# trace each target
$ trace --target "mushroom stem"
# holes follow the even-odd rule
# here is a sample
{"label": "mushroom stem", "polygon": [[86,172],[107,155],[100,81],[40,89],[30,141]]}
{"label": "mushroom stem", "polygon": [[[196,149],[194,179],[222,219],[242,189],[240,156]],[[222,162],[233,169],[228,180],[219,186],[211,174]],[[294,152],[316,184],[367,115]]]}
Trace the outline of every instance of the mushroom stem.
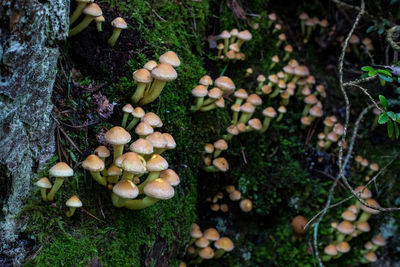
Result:
{"label": "mushroom stem", "polygon": [[241,46],[245,41],[241,39],[239,39],[237,40],[237,44],[240,50]]}
{"label": "mushroom stem", "polygon": [[204,97],[197,97],[195,101],[195,104],[192,106],[191,106],[190,110],[192,111],[196,111],[200,109],[204,102]]}
{"label": "mushroom stem", "polygon": [[160,200],[147,196],[146,197],[140,200],[134,199],[136,200],[126,200],[124,203],[124,207],[125,207],[132,210],[138,210],[143,209],[149,207],[153,205]]}
{"label": "mushroom stem", "polygon": [[213,157],[216,158],[221,154],[222,150],[218,149],[217,148],[214,152]]}
{"label": "mushroom stem", "polygon": [[206,106],[202,106],[199,110],[203,112],[205,112],[210,111],[216,108],[217,107],[215,103],[215,102],[211,104]]}
{"label": "mushroom stem", "polygon": [[132,95],[131,100],[134,105],[135,105],[142,99],[146,89],[147,85],[148,84],[144,83],[139,82],[137,85],[137,87],[135,93]]}
{"label": "mushroom stem", "polygon": [[55,196],[55,195],[62,185],[64,180],[64,178],[62,177],[57,177],[55,182],[47,196],[47,200],[49,201],[53,201]]}
{"label": "mushroom stem", "polygon": [[73,13],[70,17],[70,25],[71,25],[79,18],[82,13],[83,9],[86,7],[87,3],[82,2],[78,2],[78,3],[76,7],[76,8]]}
{"label": "mushroom stem", "polygon": [[303,110],[302,114],[303,118],[304,116],[308,116],[306,115],[308,114],[311,107],[311,105],[310,104],[306,104],[306,105]]}
{"label": "mushroom stem", "polygon": [[339,232],[337,232],[337,236],[336,243],[339,243],[343,241],[346,235]]}
{"label": "mushroom stem", "polygon": [[264,117],[263,125],[260,131],[261,134],[267,131],[269,127],[270,123],[272,119],[268,117],[266,117],[265,119]]}
{"label": "mushroom stem", "polygon": [[370,219],[371,214],[364,211],[363,212],[357,221],[357,223],[365,221],[368,221],[369,217]]}
{"label": "mushroom stem", "polygon": [[333,127],[334,126],[325,126],[324,129],[324,133],[326,137],[331,131]]}
{"label": "mushroom stem", "polygon": [[72,29],[70,30],[68,36],[71,37],[75,35],[80,33],[82,31],[91,23],[94,18],[95,17],[86,15],[82,21],[76,26]]}
{"label": "mushroom stem", "polygon": [[326,262],[330,261],[332,257],[329,255],[325,255],[322,257],[322,261]]}
{"label": "mushroom stem", "polygon": [[204,171],[209,172],[219,172],[220,170],[214,166],[212,165],[208,166],[204,166],[203,169]]}
{"label": "mushroom stem", "polygon": [[234,111],[232,117],[232,124],[236,124],[238,120],[239,112],[238,111]]}
{"label": "mushroom stem", "polygon": [[136,125],[139,121],[139,118],[133,118],[131,122],[130,122],[126,128],[127,131],[133,130],[131,129],[136,126]]}
{"label": "mushroom stem", "polygon": [[269,70],[271,70],[276,66],[276,62],[272,62],[270,66],[269,65]]}
{"label": "mushroom stem", "polygon": [[115,160],[123,154],[124,146],[125,145],[112,145],[113,147],[113,159],[115,163]]}
{"label": "mushroom stem", "polygon": [[312,26],[307,26],[307,33],[305,39],[304,38],[304,43],[308,43],[309,40],[311,36],[313,28]]}
{"label": "mushroom stem", "polygon": [[228,50],[229,46],[229,38],[225,38],[227,39],[224,39],[224,45],[223,54],[226,54]]}
{"label": "mushroom stem", "polygon": [[225,134],[225,136],[224,134],[222,138],[227,141],[231,140],[233,136],[232,134]]}
{"label": "mushroom stem", "polygon": [[147,95],[146,93],[139,103],[140,106],[145,105],[150,103],[154,101],[161,93],[166,83],[166,81],[163,81],[154,79],[153,83]]}
{"label": "mushroom stem", "polygon": [[269,96],[270,99],[274,98],[279,95],[280,92],[280,88],[278,86]]}
{"label": "mushroom stem", "polygon": [[306,32],[306,29],[305,20],[301,20],[301,32],[302,36],[304,36]]}
{"label": "mushroom stem", "polygon": [[283,62],[287,61],[290,57],[290,53],[286,52],[284,58],[282,60]]}
{"label": "mushroom stem", "polygon": [[45,188],[40,188],[42,198],[44,201],[48,201],[47,198],[47,194],[46,193],[47,189]]}
{"label": "mushroom stem", "polygon": [[70,217],[73,216],[74,212],[75,214],[76,207],[70,207],[68,211],[66,212],[66,216]]}
{"label": "mushroom stem", "polygon": [[120,176],[108,176],[107,179],[108,183],[114,183],[112,184],[118,183],[119,177]]}
{"label": "mushroom stem", "polygon": [[139,186],[138,184],[139,194],[143,194],[143,189],[145,186],[146,185],[150,182],[158,178],[159,178],[160,172],[154,171],[152,173],[151,171],[144,182],[142,182]]}
{"label": "mushroom stem", "polygon": [[112,35],[108,40],[108,45],[111,47],[115,46],[116,42],[118,39],[122,30],[123,29],[118,28],[114,28],[113,30],[113,34]]}
{"label": "mushroom stem", "polygon": [[280,113],[277,118],[276,121],[276,122],[280,122],[282,120],[283,116],[284,113]]}
{"label": "mushroom stem", "polygon": [[102,22],[96,22],[96,27],[98,32],[102,32]]}
{"label": "mushroom stem", "polygon": [[122,198],[113,193],[111,195],[112,205],[118,208],[119,208],[123,207],[125,203],[128,200],[123,198]]}
{"label": "mushroom stem", "polygon": [[358,49],[357,44],[351,44],[353,52],[354,52],[357,57],[358,58],[359,58],[359,54],[360,54]]}
{"label": "mushroom stem", "polygon": [[125,127],[130,113],[124,112],[124,113],[121,125],[124,129]]}
{"label": "mushroom stem", "polygon": [[100,172],[98,172],[90,171],[91,174],[94,179],[95,180],[100,184],[104,186],[107,186],[107,182],[105,178],[102,176],[101,176]]}
{"label": "mushroom stem", "polygon": [[125,170],[122,176],[121,180],[128,179],[126,180],[130,180],[132,181],[134,176],[133,174],[126,171]]}
{"label": "mushroom stem", "polygon": [[225,254],[225,250],[221,249],[220,249],[216,250],[216,251],[214,255],[214,259],[216,259],[220,258]]}
{"label": "mushroom stem", "polygon": [[206,99],[203,103],[202,106],[205,106],[213,103],[218,100],[214,98],[210,98]]}

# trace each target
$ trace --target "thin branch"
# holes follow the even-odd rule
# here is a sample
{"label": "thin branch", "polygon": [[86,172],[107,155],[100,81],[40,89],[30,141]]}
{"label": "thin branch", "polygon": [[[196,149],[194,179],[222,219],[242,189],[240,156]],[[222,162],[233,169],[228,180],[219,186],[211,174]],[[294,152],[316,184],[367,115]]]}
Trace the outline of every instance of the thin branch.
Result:
{"label": "thin branch", "polygon": [[400,31],[400,26],[396,25],[386,31],[386,39],[387,41],[390,45],[395,51],[400,51],[400,46],[394,40],[394,38],[398,38],[398,31]]}

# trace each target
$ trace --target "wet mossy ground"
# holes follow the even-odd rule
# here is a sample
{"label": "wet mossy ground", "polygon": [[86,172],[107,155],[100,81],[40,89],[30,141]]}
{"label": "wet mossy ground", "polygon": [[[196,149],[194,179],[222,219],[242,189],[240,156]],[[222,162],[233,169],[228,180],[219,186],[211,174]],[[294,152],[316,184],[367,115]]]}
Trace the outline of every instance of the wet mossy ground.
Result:
{"label": "wet mossy ground", "polygon": [[[81,154],[60,134],[59,143],[65,148],[47,166],[54,164],[60,155],[74,167],[76,175],[65,183],[58,194],[56,203],[50,205],[41,201],[39,192],[35,191],[20,216],[29,217],[26,235],[35,242],[25,262],[25,266],[86,266],[100,263],[104,266],[176,266],[185,253],[191,223],[198,222],[204,229],[217,226],[220,231],[234,240],[236,249],[222,260],[206,262],[203,266],[313,266],[316,262],[312,256],[310,232],[302,241],[293,242],[290,220],[299,213],[309,218],[322,208],[332,180],[314,170],[335,171],[335,159],[332,154],[325,155],[324,168],[315,163],[318,156],[315,150],[316,137],[306,144],[308,131],[300,131],[299,119],[303,104],[295,102],[281,124],[273,123],[267,134],[248,133],[233,139],[227,156],[232,170],[224,174],[208,174],[199,169],[203,144],[217,140],[229,125],[229,113],[227,109],[197,114],[190,113],[189,108],[193,100],[190,93],[202,75],[209,73],[215,79],[223,71],[234,80],[238,88],[254,88],[256,76],[268,68],[272,56],[277,54],[282,58],[284,53],[275,48],[276,35],[267,34],[267,15],[271,10],[279,13],[282,3],[269,4],[262,0],[242,3],[246,12],[261,16],[248,16],[248,20],[240,20],[223,1],[144,1],[124,2],[107,0],[99,2],[105,13],[126,18],[130,26],[114,49],[107,48],[106,42],[112,28],[105,23],[102,34],[97,33],[94,26],[60,46],[64,54],[60,60],[60,70],[53,99],[57,106],[56,117],[62,122],[76,125],[88,123],[94,125],[80,128],[62,127],[79,147]],[[120,123],[122,106],[127,103],[134,89],[131,73],[150,59],[155,59],[169,49],[178,53],[183,63],[178,69],[178,79],[167,84],[160,98],[144,109],[158,114],[164,123],[162,131],[173,134],[177,144],[176,150],[165,152],[170,166],[182,177],[174,198],[141,211],[133,211],[115,208],[110,204],[109,192],[95,183],[88,173],[84,172],[79,163],[97,147],[97,132]],[[224,29],[250,29],[254,23],[259,23],[259,30],[252,30],[253,40],[242,48],[247,56],[247,61],[227,64],[215,61],[215,52],[208,47],[207,36],[217,34]],[[245,215],[236,208],[226,214],[211,212],[205,198],[223,189],[226,184],[236,184],[243,196],[252,199],[255,208],[253,212]],[[386,139],[382,129],[368,134],[367,126],[362,132],[366,138],[358,142],[357,152],[382,166],[389,160],[380,155],[392,156],[394,142]],[[324,65],[331,59],[318,60],[319,47],[312,45],[292,56],[310,64],[318,79],[328,83],[331,96],[339,96],[333,72],[324,72]],[[108,119],[101,118],[97,113],[92,91],[87,89],[95,87],[110,101],[116,103],[113,115]],[[66,217],[64,202],[71,194],[79,194],[88,213],[79,211],[71,218]],[[390,199],[393,204],[398,198],[398,187],[392,182],[400,166],[392,166],[380,185],[391,192]],[[333,219],[338,220],[344,206],[330,211],[321,225],[321,247],[329,241],[329,224]],[[360,251],[355,249],[349,254],[333,263],[348,266],[358,265]],[[79,86],[70,82],[68,75],[74,66],[84,75],[78,79]],[[290,10],[282,11],[282,20],[294,21],[289,15],[299,11],[302,7],[292,6]],[[340,187],[333,200],[338,201],[349,194]],[[248,78],[243,78],[247,67],[252,67],[255,74]],[[391,220],[387,214],[383,219],[373,221],[378,226]],[[343,103],[329,104],[335,112],[343,108]],[[355,241],[353,246],[362,249],[364,239]],[[354,184],[362,183],[362,176],[353,179]],[[382,198],[382,205],[390,207],[390,201]],[[46,169],[36,176],[40,177],[48,175]],[[96,47],[92,56],[89,47]],[[400,216],[392,214],[398,223]],[[400,240],[394,240],[392,244],[399,244]],[[366,125],[373,119],[369,116]]]}

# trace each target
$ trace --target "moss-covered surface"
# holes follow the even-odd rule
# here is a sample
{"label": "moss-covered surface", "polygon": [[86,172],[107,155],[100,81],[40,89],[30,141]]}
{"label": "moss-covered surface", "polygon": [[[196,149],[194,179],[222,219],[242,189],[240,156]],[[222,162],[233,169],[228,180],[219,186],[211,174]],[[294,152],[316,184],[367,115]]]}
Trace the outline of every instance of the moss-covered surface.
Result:
{"label": "moss-covered surface", "polygon": [[[249,17],[248,21],[238,19],[223,1],[155,1],[151,3],[140,1],[128,2],[104,1],[100,4],[107,13],[125,17],[130,27],[121,43],[111,50],[100,44],[95,59],[102,63],[105,57],[123,64],[99,65],[98,69],[88,63],[85,52],[76,47],[81,41],[84,45],[106,40],[106,33],[112,30],[104,24],[104,33],[95,38],[94,26],[62,46],[65,56],[60,65],[66,67],[68,73],[74,65],[85,76],[78,81],[78,85],[69,84],[65,77],[59,77],[60,87],[55,89],[54,99],[60,111],[68,109],[68,117],[63,113],[57,114],[58,119],[70,125],[72,120],[82,123],[93,121],[95,126],[79,128],[64,128],[82,151],[81,156],[64,137],[58,140],[65,148],[66,156],[77,174],[63,186],[55,204],[47,205],[41,201],[39,192],[34,192],[21,216],[31,216],[27,234],[36,241],[35,248],[26,261],[26,266],[86,266],[98,260],[105,266],[176,266],[185,253],[191,223],[196,221],[204,228],[217,226],[219,232],[234,239],[236,250],[220,260],[207,262],[203,266],[314,266],[316,262],[312,255],[310,232],[302,241],[292,241],[291,219],[299,213],[309,218],[323,207],[332,180],[316,170],[334,173],[336,159],[333,154],[323,154],[323,163],[318,163],[319,154],[315,151],[316,135],[309,141],[307,137],[310,131],[300,131],[299,118],[303,103],[293,102],[282,124],[273,123],[266,134],[247,133],[233,139],[227,155],[232,170],[224,174],[208,174],[199,170],[203,144],[217,140],[229,125],[228,109],[199,114],[190,114],[189,109],[192,99],[189,93],[203,74],[210,73],[214,79],[223,71],[234,80],[238,88],[254,88],[256,75],[266,72],[271,57],[276,54],[283,58],[283,52],[275,48],[276,36],[268,34],[266,18],[270,7],[266,1],[254,1],[242,3],[247,13],[257,13],[262,17]],[[144,110],[156,112],[164,122],[163,131],[171,133],[177,142],[177,149],[165,153],[170,165],[182,178],[174,198],[141,211],[118,210],[111,206],[108,192],[95,183],[89,175],[84,173],[79,163],[97,147],[96,133],[106,127],[118,124],[121,117],[121,108],[129,99],[134,87],[130,74],[151,59],[155,59],[168,49],[178,53],[183,63],[178,69],[178,79],[167,84],[160,98]],[[252,30],[253,40],[242,48],[248,57],[245,62],[228,64],[214,61],[215,52],[208,48],[207,36],[233,27],[248,29],[255,23],[259,23],[259,30]],[[228,184],[235,184],[243,194],[254,202],[255,210],[246,216],[235,207],[227,214],[211,212],[205,199]],[[388,141],[380,130],[369,134],[366,126],[361,132],[367,137],[358,143],[357,152],[382,166],[389,160],[381,155],[392,156],[395,142]],[[329,83],[329,96],[338,97],[332,73],[323,71],[327,60],[319,60],[320,50],[314,43],[295,55],[301,62],[307,61],[320,82]],[[377,194],[382,206],[389,206],[397,200],[399,190],[394,182],[400,166],[392,165],[389,172],[379,182],[379,192],[390,190],[390,197]],[[107,120],[100,118],[96,112],[92,94],[88,88],[100,85],[100,91],[112,102],[116,102],[113,116]],[[333,265],[353,266],[358,264],[363,242],[373,236],[369,234],[351,242],[354,248],[350,254],[334,261]],[[80,211],[72,218],[65,217],[64,201],[72,194],[79,194],[84,204],[84,208],[98,219]],[[330,241],[329,225],[332,220],[338,220],[345,206],[330,210],[320,227],[320,249]],[[376,227],[390,221],[389,218],[372,219],[373,233],[380,232]],[[294,6],[282,13],[282,19],[294,20],[287,15],[300,11]],[[339,118],[343,104],[327,103]],[[339,186],[334,203],[349,194]],[[244,79],[244,70],[251,66],[256,74]],[[354,176],[352,183],[358,186],[363,177]],[[272,5],[279,15],[282,3]],[[47,169],[36,176],[47,175]],[[393,214],[397,223],[400,218],[397,214]],[[58,160],[55,156],[49,166]],[[400,241],[393,239],[392,246]]]}

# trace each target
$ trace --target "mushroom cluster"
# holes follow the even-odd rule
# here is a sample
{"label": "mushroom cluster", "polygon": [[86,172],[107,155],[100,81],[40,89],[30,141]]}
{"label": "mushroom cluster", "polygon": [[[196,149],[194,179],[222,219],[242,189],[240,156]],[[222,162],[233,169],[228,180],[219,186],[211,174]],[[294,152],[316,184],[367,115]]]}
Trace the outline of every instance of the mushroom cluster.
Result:
{"label": "mushroom cluster", "polygon": [[249,212],[253,209],[253,205],[252,201],[246,198],[242,198],[242,195],[240,191],[236,189],[234,185],[229,185],[225,187],[225,191],[228,195],[228,197],[225,197],[223,192],[222,191],[218,192],[215,196],[211,197],[207,197],[206,201],[211,202],[210,207],[211,210],[215,212],[221,211],[221,212],[225,213],[229,211],[229,202],[235,202],[240,201],[239,205],[240,209],[244,212]]}
{"label": "mushroom cluster", "polygon": [[385,246],[386,242],[385,238],[381,235],[376,235],[370,240],[372,241],[367,241],[364,245],[364,250],[362,250],[362,254],[363,254],[361,261],[361,263],[367,264],[368,263],[376,262],[377,261],[377,257],[375,253],[379,248]]}
{"label": "mushroom cluster", "polygon": [[[102,31],[102,23],[106,21],[102,11],[98,4],[94,3],[94,0],[76,0],[77,4],[76,8],[70,17],[70,27],[78,20],[81,15],[84,15],[84,18],[74,27],[69,30],[68,36],[71,37],[78,34],[88,27],[93,20],[95,22],[97,31],[100,32]],[[124,19],[120,17],[118,17],[111,21],[111,24],[113,28],[113,32],[111,36],[108,40],[108,44],[110,47],[114,47],[120,35],[122,30],[127,28],[128,26]]]}
{"label": "mushroom cluster", "polygon": [[[337,143],[344,132],[344,126],[340,123],[335,115],[331,115],[324,118],[323,122],[324,126],[324,130],[317,135],[318,138],[317,147],[319,150],[323,150],[325,151],[329,149],[332,145],[332,144]],[[344,149],[348,146],[345,144]]]}
{"label": "mushroom cluster", "polygon": [[[371,228],[368,221],[371,215],[378,214],[380,211],[366,206],[362,204],[357,200],[354,204],[348,207],[341,215],[342,220],[339,224],[335,222],[331,223],[331,233],[336,232],[336,240],[325,246],[323,260],[327,261],[338,258],[343,254],[350,251],[350,246],[348,242],[361,234],[370,232]],[[365,201],[369,206],[376,207],[380,207],[377,201],[373,199],[371,191],[366,186],[358,186],[355,190],[359,197]],[[372,254],[378,247],[371,248],[366,251],[364,255],[364,260],[373,256]]]}
{"label": "mushroom cluster", "polygon": [[[227,237],[221,237],[218,231],[214,228],[209,228],[203,231],[201,230],[199,224],[193,223],[191,227],[190,234],[191,238],[189,244],[186,255],[187,260],[190,260],[189,265],[195,264],[199,264],[203,262],[203,260],[218,259],[222,257],[226,252],[230,252],[234,249],[234,245],[231,239]],[[214,245],[214,249],[212,248]]]}
{"label": "mushroom cluster", "polygon": [[328,20],[326,19],[319,19],[319,18],[315,16],[313,17],[309,17],[308,13],[302,12],[299,16],[300,23],[301,27],[301,33],[304,38],[304,43],[308,43],[311,37],[314,30],[316,30],[319,25],[320,29],[319,34],[323,34],[324,33],[328,30],[329,24]]}
{"label": "mushroom cluster", "polygon": [[360,174],[365,174],[365,181],[369,181],[371,176],[375,175],[379,170],[379,165],[376,163],[369,163],[368,159],[365,158],[360,155],[358,155],[354,158],[355,164],[356,162],[356,167],[355,171],[356,171]]}
{"label": "mushroom cluster", "polygon": [[179,58],[175,52],[171,51],[167,51],[159,57],[159,63],[153,60],[149,61],[140,69],[133,72],[133,78],[137,84],[135,93],[131,96],[131,100],[132,104],[142,106],[150,103],[157,99],[161,93],[167,82],[177,79],[177,73],[175,69],[180,66],[181,62]]}
{"label": "mushroom cluster", "polygon": [[217,40],[223,40],[223,42],[217,44],[218,55],[218,59],[226,61],[231,61],[235,62],[238,60],[242,61],[246,59],[246,57],[244,53],[240,51],[241,47],[243,43],[251,40],[253,35],[247,30],[240,31],[235,28],[230,31],[225,30],[217,36]]}
{"label": "mushroom cluster", "polygon": [[204,147],[203,166],[203,170],[207,172],[225,172],[229,170],[229,164],[227,160],[223,157],[219,157],[222,152],[228,149],[228,145],[226,141],[223,139],[219,139],[212,144],[210,143],[205,145]]}

